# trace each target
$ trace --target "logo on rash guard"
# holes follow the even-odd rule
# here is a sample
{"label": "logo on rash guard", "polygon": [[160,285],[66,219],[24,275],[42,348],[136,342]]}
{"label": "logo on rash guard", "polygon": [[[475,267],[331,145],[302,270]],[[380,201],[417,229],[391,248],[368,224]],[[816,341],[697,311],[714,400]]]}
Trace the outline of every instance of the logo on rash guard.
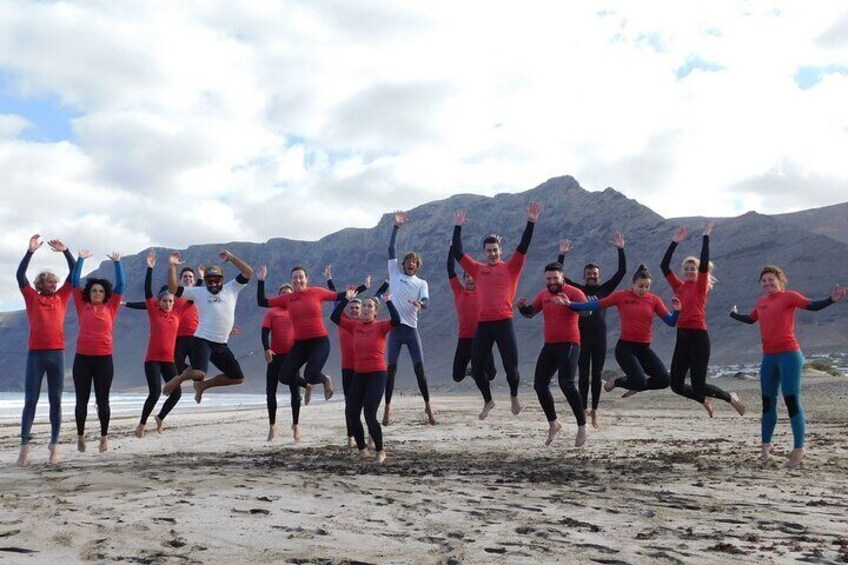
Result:
{"label": "logo on rash guard", "polygon": [[223,298],[216,295],[212,295],[207,298],[207,303],[210,304],[219,303],[223,303],[224,299]]}

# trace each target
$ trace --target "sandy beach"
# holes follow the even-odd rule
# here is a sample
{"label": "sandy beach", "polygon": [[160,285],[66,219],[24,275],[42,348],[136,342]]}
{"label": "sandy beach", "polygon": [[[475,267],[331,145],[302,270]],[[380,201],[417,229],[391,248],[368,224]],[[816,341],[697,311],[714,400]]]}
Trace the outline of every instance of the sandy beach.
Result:
{"label": "sandy beach", "polygon": [[777,456],[768,466],[759,463],[759,386],[756,380],[722,379],[715,384],[739,392],[750,411],[743,419],[720,401],[712,420],[701,407],[665,391],[621,399],[618,393],[605,394],[601,404],[601,429],[592,431],[584,449],[573,448],[574,423],[560,392],[554,391],[564,431],[551,447],[543,446],[547,425],[531,388],[521,388],[525,412],[512,417],[505,388],[496,389],[497,407],[486,422],[476,420],[481,400],[471,395],[435,395],[439,425],[426,425],[419,397],[397,398],[395,424],[383,430],[389,459],[384,467],[360,460],[345,445],[341,402],[305,407],[301,417],[304,440],[295,446],[288,433],[289,409],[281,407],[277,440],[266,443],[267,422],[264,410],[184,415],[174,412],[164,433],[149,432],[141,441],[132,435],[136,419],[113,420],[112,450],[99,455],[95,435],[90,435],[88,453],[75,451],[72,421],[63,424],[63,464],[58,469],[46,465],[47,425],[36,425],[30,468],[16,468],[19,426],[0,426],[0,561],[28,563],[62,562],[203,563],[491,563],[578,562],[613,563],[768,562],[848,563],[848,379],[807,374],[802,396],[807,417],[807,457],[803,470],[789,471],[782,464],[791,449],[790,428],[782,405],[776,434]]}

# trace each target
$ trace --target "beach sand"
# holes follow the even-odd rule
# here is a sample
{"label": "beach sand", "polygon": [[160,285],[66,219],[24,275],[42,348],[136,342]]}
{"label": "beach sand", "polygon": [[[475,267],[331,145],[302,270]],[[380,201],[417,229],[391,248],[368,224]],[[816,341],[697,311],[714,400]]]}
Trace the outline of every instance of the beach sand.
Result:
{"label": "beach sand", "polygon": [[[531,388],[521,388],[525,412],[511,416],[506,389],[496,389],[496,408],[484,423],[476,419],[481,402],[477,396],[434,395],[439,425],[426,426],[420,397],[397,397],[395,424],[383,430],[389,459],[384,467],[362,461],[346,447],[341,402],[305,407],[301,416],[304,440],[296,446],[290,440],[288,407],[280,408],[278,438],[269,445],[265,410],[180,416],[178,406],[161,436],[151,429],[141,441],[132,435],[136,419],[114,420],[111,452],[98,454],[96,436],[90,433],[88,453],[76,452],[71,421],[63,424],[63,464],[57,470],[46,465],[47,425],[36,425],[30,468],[16,468],[19,426],[0,427],[0,562],[266,563],[492,563],[584,562],[607,563],[775,562],[848,563],[848,379],[807,374],[802,397],[807,417],[807,457],[803,470],[789,471],[782,465],[792,446],[785,406],[780,405],[775,462],[764,466],[758,461],[760,403],[758,381],[727,378],[712,382],[738,392],[750,408],[744,419],[719,400],[714,420],[700,407],[667,391],[643,393],[623,400],[617,390],[602,397],[600,430],[592,431],[584,449],[573,448],[574,422],[560,391],[553,389],[564,431],[551,447],[544,447],[547,425]],[[97,432],[92,408],[88,429]]]}

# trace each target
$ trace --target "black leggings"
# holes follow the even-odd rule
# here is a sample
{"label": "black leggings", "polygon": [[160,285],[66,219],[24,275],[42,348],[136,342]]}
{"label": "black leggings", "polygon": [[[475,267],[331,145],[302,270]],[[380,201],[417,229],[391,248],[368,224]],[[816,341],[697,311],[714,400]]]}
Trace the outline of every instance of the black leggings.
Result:
{"label": "black leggings", "polygon": [[[282,367],[288,354],[275,354],[272,359],[271,363],[267,364],[266,373],[266,401],[270,425],[275,425],[276,421],[277,401],[276,396],[279,385],[282,379]],[[296,374],[296,379],[282,384],[288,384],[290,393],[290,401],[293,425],[299,425],[299,416],[301,404],[301,398],[298,383],[300,379],[299,374]]]}
{"label": "black leggings", "polygon": [[347,413],[347,407],[350,402],[350,392],[355,374],[353,369],[346,369],[342,368],[342,381],[345,404],[345,413],[347,437],[353,437],[353,428]]}
{"label": "black leggings", "polygon": [[586,424],[586,420],[581,397],[575,382],[578,358],[580,354],[580,346],[575,343],[545,343],[539,355],[536,366],[534,382],[534,388],[547,420],[551,422],[557,419],[553,396],[550,391],[550,383],[554,373],[558,371],[558,379],[559,385],[569,404],[579,427]]}
{"label": "black leggings", "polygon": [[607,349],[606,328],[603,324],[602,327],[587,331],[581,332],[581,348],[578,362],[579,372],[579,390],[582,400],[584,411],[588,406],[588,398],[591,373],[592,410],[596,410],[598,406],[602,387],[602,376]]}
{"label": "black leggings", "polygon": [[661,360],[650,348],[651,344],[619,340],[616,346],[615,356],[621,368],[625,373],[625,377],[619,377],[615,382],[617,386],[636,391],[665,389],[669,386],[669,375]]}
{"label": "black leggings", "polygon": [[[144,369],[149,391],[148,396],[144,404],[140,421],[140,425],[146,425],[149,416],[161,395],[162,385],[159,377],[166,382],[176,377],[178,373],[175,363],[154,361],[145,361],[144,365]],[[177,388],[166,400],[161,409],[158,415],[159,419],[164,419],[165,417],[178,402],[181,396],[181,389]]]}
{"label": "black leggings", "polygon": [[189,357],[191,349],[191,343],[194,336],[177,336],[174,350],[175,364],[179,375],[190,365],[186,361]]}
{"label": "black leggings", "polygon": [[[460,382],[465,378],[468,366],[471,361],[473,338],[458,338],[453,365],[453,381]],[[492,352],[490,349],[484,368],[484,374],[489,381],[493,380],[497,373]]]}
{"label": "black leggings", "polygon": [[352,381],[349,396],[349,401],[346,406],[346,416],[351,426],[358,449],[363,450],[366,446],[364,432],[360,416],[364,409],[365,420],[371,437],[374,442],[376,451],[383,451],[382,429],[377,418],[377,412],[382,399],[387,379],[387,371],[365,373],[356,373]]}
{"label": "black leggings", "polygon": [[[295,341],[293,347],[285,357],[285,361],[282,366],[281,382],[286,384],[293,382],[300,386],[304,386],[308,383],[314,385],[323,383],[325,377],[322,372],[330,353],[330,342],[327,336]],[[299,376],[298,371],[305,365],[303,379]]]}
{"label": "black leggings", "polygon": [[[700,403],[704,402],[705,397],[717,398],[729,403],[731,399],[729,394],[720,388],[706,383],[707,370],[710,353],[710,339],[707,331],[699,329],[677,328],[677,339],[671,365],[671,388],[675,393]],[[685,381],[687,372],[690,372],[691,386],[687,385]]]}
{"label": "black leggings", "polygon": [[90,398],[92,383],[94,386],[95,396],[102,437],[108,435],[110,415],[109,395],[114,372],[112,355],[96,356],[86,355],[77,353],[74,359],[72,371],[76,397],[75,414],[77,434],[84,435],[88,404]]}
{"label": "black leggings", "polygon": [[492,399],[489,380],[486,375],[485,370],[487,356],[491,356],[493,345],[497,343],[512,397],[517,397],[520,378],[518,368],[518,349],[512,319],[504,319],[495,321],[479,322],[472,345],[472,372],[474,380],[482,394],[485,402],[490,403]]}

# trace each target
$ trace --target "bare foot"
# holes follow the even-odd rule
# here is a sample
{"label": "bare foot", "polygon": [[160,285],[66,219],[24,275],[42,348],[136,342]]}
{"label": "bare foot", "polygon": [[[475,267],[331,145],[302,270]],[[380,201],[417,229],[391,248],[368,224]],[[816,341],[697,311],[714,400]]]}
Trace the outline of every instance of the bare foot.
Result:
{"label": "bare foot", "polygon": [[596,429],[599,429],[599,422],[596,409],[593,409],[589,411],[589,416],[591,421],[591,425]]}
{"label": "bare foot", "polygon": [[604,383],[603,387],[606,392],[609,392],[616,388],[616,380],[615,378],[611,378],[607,380]]}
{"label": "bare foot", "polygon": [[428,423],[431,425],[436,425],[436,420],[434,412],[429,402],[425,403],[425,413],[428,419]]}
{"label": "bare foot", "polygon": [[108,436],[101,436],[99,444],[99,452],[102,453],[106,452],[109,448],[109,441]]}
{"label": "bare foot", "polygon": [[348,448],[352,448],[356,446],[355,439],[354,437],[348,437]]}
{"label": "bare foot", "polygon": [[292,425],[291,427],[293,434],[293,438],[296,444],[300,442],[302,438],[301,433],[299,427],[299,425]]}
{"label": "bare foot", "polygon": [[731,400],[730,402],[731,406],[735,409],[740,416],[744,416],[747,410],[745,404],[741,401],[736,393],[732,392],[730,395]]}
{"label": "bare foot", "polygon": [[790,456],[785,465],[791,469],[796,469],[802,466],[802,461],[804,457],[805,452],[804,448],[798,448],[793,450]]}
{"label": "bare foot", "polygon": [[361,459],[369,459],[373,456],[368,448],[364,448],[360,450],[359,451],[359,455]]}
{"label": "bare foot", "polygon": [[164,426],[164,420],[158,416],[154,416],[154,418],[156,425],[156,431],[161,434]]}
{"label": "bare foot", "polygon": [[195,390],[195,394],[194,399],[197,404],[200,404],[202,400],[202,395],[204,390],[202,381],[194,381],[193,386]]}
{"label": "bare foot", "polygon": [[384,413],[382,421],[382,426],[387,426],[391,425],[391,420],[392,410],[390,404],[386,404],[384,408]]}
{"label": "bare foot", "polygon": [[629,390],[623,394],[622,397],[623,398],[627,398],[632,396],[638,393],[640,391]]}
{"label": "bare foot", "polygon": [[308,383],[307,383],[305,387],[304,398],[304,405],[309,405],[311,401],[312,389],[312,385]]}
{"label": "bare foot", "polygon": [[267,438],[268,443],[269,442],[273,440],[276,434],[276,425],[271,424],[270,426],[269,424],[269,430]]}
{"label": "bare foot", "polygon": [[544,444],[547,446],[551,444],[562,429],[562,425],[556,420],[549,422],[549,429],[547,438]]}
{"label": "bare foot", "polygon": [[584,425],[578,427],[578,431],[575,438],[575,447],[582,447],[586,443],[588,436],[587,427],[584,423]]}
{"label": "bare foot", "polygon": [[325,375],[323,384],[324,388],[324,393],[325,401],[331,399],[334,393],[334,390],[331,378]]}
{"label": "bare foot", "polygon": [[523,409],[523,407],[520,403],[517,396],[511,398],[511,411],[513,415],[518,415]]}
{"label": "bare foot", "polygon": [[50,453],[48,461],[49,465],[58,465],[60,461],[60,455],[59,451],[58,444],[49,444],[48,449]]}
{"label": "bare foot", "polygon": [[84,453],[86,450],[86,445],[85,436],[83,435],[78,435],[78,442],[77,447],[79,452]]}
{"label": "bare foot", "polygon": [[705,398],[703,404],[703,405],[707,412],[710,418],[714,418],[714,412],[711,398]]}
{"label": "bare foot", "polygon": [[768,461],[771,457],[774,451],[774,446],[769,443],[764,443],[761,447],[761,460],[764,462]]}
{"label": "bare foot", "polygon": [[386,458],[386,454],[384,450],[379,450],[381,451],[376,451],[375,458],[376,463],[378,464],[382,464],[385,462]]}
{"label": "bare foot", "polygon": [[145,427],[143,424],[139,424],[135,430],[134,435],[138,438],[143,438],[145,435]]}
{"label": "bare foot", "polygon": [[478,416],[478,420],[483,420],[487,418],[487,417],[491,411],[495,406],[495,402],[493,400],[485,403],[482,410]]}
{"label": "bare foot", "polygon": [[20,448],[20,453],[16,463],[17,466],[21,467],[25,467],[29,465],[29,446],[26,444],[22,444]]}

